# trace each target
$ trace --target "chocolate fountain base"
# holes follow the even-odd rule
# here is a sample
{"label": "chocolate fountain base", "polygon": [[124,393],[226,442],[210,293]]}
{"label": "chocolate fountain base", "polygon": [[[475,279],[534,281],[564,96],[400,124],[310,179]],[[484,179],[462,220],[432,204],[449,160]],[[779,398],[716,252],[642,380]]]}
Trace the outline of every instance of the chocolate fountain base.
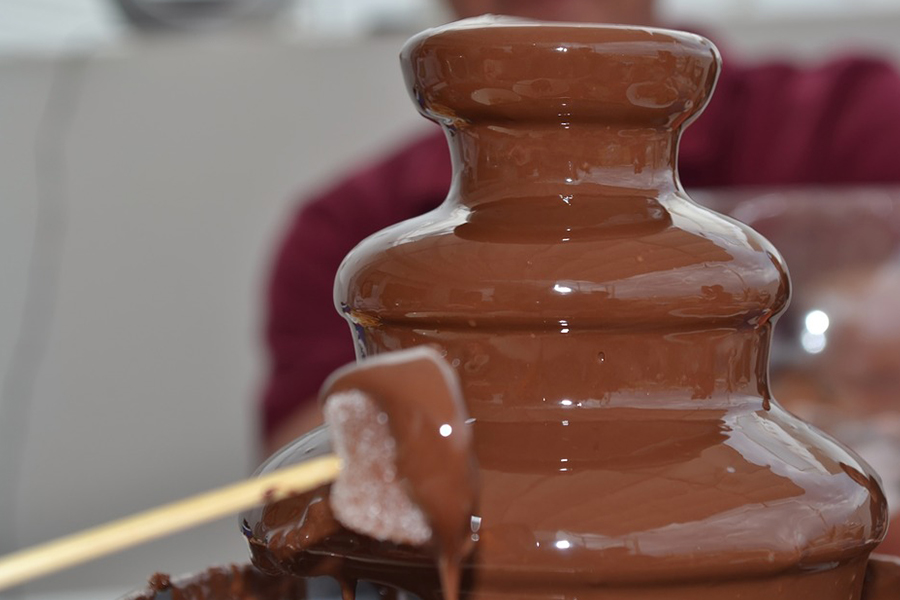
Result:
{"label": "chocolate fountain base", "polygon": [[[838,566],[832,570],[798,576],[794,573],[754,580],[739,580],[677,585],[653,585],[611,588],[600,586],[579,591],[578,597],[599,600],[646,600],[688,598],[695,600],[720,600],[737,599],[748,600],[782,598],[825,598],[836,597],[866,600],[900,600],[900,557],[875,556],[868,561],[864,582],[854,575],[859,565],[852,563]],[[199,574],[179,578],[169,583],[167,577],[155,575],[147,588],[132,593],[120,600],[301,600],[307,597],[305,579],[288,576],[268,577],[249,565],[211,568]],[[528,590],[511,590],[501,595],[524,598],[559,597],[552,591],[532,587]],[[479,596],[497,598],[494,594],[464,594],[463,598],[470,600]]]}
{"label": "chocolate fountain base", "polygon": [[118,600],[300,600],[306,598],[306,581],[300,578],[285,576],[267,576],[250,565],[233,565],[222,567],[212,567],[198,574],[187,575],[172,579],[167,575],[157,573],[150,578],[147,587],[135,591]]}

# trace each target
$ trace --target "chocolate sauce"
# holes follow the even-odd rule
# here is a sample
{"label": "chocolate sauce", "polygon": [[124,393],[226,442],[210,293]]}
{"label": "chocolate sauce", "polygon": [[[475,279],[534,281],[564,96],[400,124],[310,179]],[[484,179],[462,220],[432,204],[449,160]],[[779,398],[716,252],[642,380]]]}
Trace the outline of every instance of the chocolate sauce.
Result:
{"label": "chocolate sauce", "polygon": [[[373,357],[359,365],[351,365],[336,372],[325,382],[320,396],[326,401],[346,392],[363,392],[380,410],[395,446],[396,474],[390,486],[402,486],[427,520],[441,578],[444,598],[457,598],[460,562],[472,545],[470,524],[477,499],[477,470],[473,459],[472,436],[465,422],[467,417],[456,374],[433,348],[420,347]],[[356,466],[364,461],[345,458],[345,468],[332,488],[332,505],[337,511],[339,486],[350,487],[353,479],[362,480],[373,478],[370,474],[356,472]],[[386,506],[380,511],[379,520],[387,520],[386,513],[397,511],[396,507]],[[347,444],[359,443],[360,439],[348,439]],[[362,498],[363,502],[374,502],[372,498]],[[326,405],[326,420],[330,422],[329,413]],[[343,435],[352,435],[355,431],[346,431]],[[389,536],[396,541],[398,533]],[[362,447],[361,453],[372,450]],[[354,507],[358,512],[366,507]]]}
{"label": "chocolate sauce", "polygon": [[260,600],[304,600],[306,596],[306,584],[304,580],[292,577],[275,577],[267,576],[251,566],[241,566],[234,565],[227,567],[213,567],[197,575],[178,579],[174,581],[166,574],[156,573],[149,580],[147,589],[138,591],[119,600],[222,600],[231,599]]}
{"label": "chocolate sauce", "polygon": [[[373,521],[365,514],[360,527],[358,511],[374,508],[384,521],[386,512],[398,511],[396,494],[381,497],[356,498],[363,490],[380,497],[386,472],[390,471],[390,486],[405,491],[427,519],[428,536],[414,544],[394,543],[408,532],[395,530],[360,537],[372,545],[393,545],[398,551],[419,557],[425,550],[437,564],[443,598],[457,598],[460,563],[472,544],[471,524],[478,492],[471,433],[456,374],[433,348],[422,347],[385,354],[336,371],[324,384],[320,394],[329,424],[277,454],[261,470],[266,471],[336,449],[346,464],[337,481],[312,492],[269,504],[244,516],[244,527],[256,565],[270,574],[330,575],[338,579],[344,600],[352,600],[361,571],[332,556],[358,545],[359,532],[370,530]],[[371,451],[384,458],[380,445],[389,439],[392,446],[391,466],[372,463],[364,454]],[[436,579],[429,568],[423,579],[433,588]],[[357,400],[375,405],[357,414]],[[373,430],[383,427],[389,431],[373,436]],[[380,582],[380,575],[371,574],[366,579]],[[388,596],[394,588],[382,587]]]}
{"label": "chocolate sauce", "polygon": [[900,558],[876,555],[869,560],[862,600],[895,600],[900,597]]}
{"label": "chocolate sauce", "polygon": [[154,573],[148,581],[149,588],[155,592],[165,591],[171,588],[172,584],[170,576],[164,573]]}
{"label": "chocolate sauce", "polygon": [[[886,532],[886,506],[877,478],[856,455],[784,411],[769,395],[767,364],[772,327],[790,297],[786,267],[775,249],[752,229],[695,205],[681,189],[675,169],[679,132],[702,110],[715,84],[720,59],[712,44],[699,36],[655,29],[536,24],[478,19],[427,31],[409,41],[402,52],[405,80],[421,112],[445,126],[454,165],[453,187],[441,208],[367,238],[347,256],[336,279],[335,300],[352,325],[360,358],[425,344],[436,348],[457,371],[468,408],[480,476],[475,549],[462,564],[461,596],[476,598],[703,599],[859,599],[869,554]],[[432,599],[440,598],[437,574],[427,550],[354,536],[328,514],[326,488],[248,515],[246,526],[256,564],[265,569],[302,574],[327,573],[348,581],[367,579]],[[318,430],[277,455],[276,463],[328,451],[327,435]]]}

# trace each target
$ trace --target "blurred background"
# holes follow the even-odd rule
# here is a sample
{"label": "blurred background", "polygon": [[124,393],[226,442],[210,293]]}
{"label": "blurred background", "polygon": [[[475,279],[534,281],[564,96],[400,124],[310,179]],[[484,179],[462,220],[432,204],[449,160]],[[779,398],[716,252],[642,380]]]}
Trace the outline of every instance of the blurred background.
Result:
{"label": "blurred background", "polygon": [[[275,243],[301,196],[324,185],[331,177],[426,128],[403,89],[397,62],[398,48],[411,33],[449,19],[438,0],[0,0],[0,554],[239,479],[259,463],[255,404],[262,378],[261,328],[263,288]],[[667,0],[660,3],[665,18],[711,35],[731,55],[749,63],[773,58],[812,65],[850,50],[900,61],[900,4],[895,0]],[[30,598],[113,598],[158,571],[187,572],[216,563],[244,560],[247,552],[232,518],[54,576],[0,596]],[[854,205],[878,240],[850,257],[828,255],[848,217],[839,198],[823,216],[835,234],[783,249],[796,276],[833,265],[874,265],[896,254],[900,196],[896,189],[853,190],[864,199]],[[802,399],[817,382],[811,356],[822,353],[829,324],[816,301],[799,299],[800,312],[775,353],[784,368],[783,390]],[[779,226],[786,204],[776,191],[704,192],[695,197],[755,223],[780,247],[798,239],[810,213],[788,214],[797,228]],[[869,460],[895,462],[896,447],[865,429],[844,433],[861,444],[878,441]],[[884,297],[896,297],[898,278],[880,275],[867,283]],[[889,398],[898,377],[896,363],[879,376]],[[836,313],[851,300],[830,294]],[[815,193],[792,191],[799,207]]]}

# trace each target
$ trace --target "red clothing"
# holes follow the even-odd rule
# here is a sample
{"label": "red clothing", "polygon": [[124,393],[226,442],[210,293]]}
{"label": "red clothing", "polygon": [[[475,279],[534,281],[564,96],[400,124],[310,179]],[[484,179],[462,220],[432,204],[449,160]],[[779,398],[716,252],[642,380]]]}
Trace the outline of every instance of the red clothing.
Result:
{"label": "red clothing", "polygon": [[[844,60],[807,72],[783,64],[747,68],[726,65],[708,109],[684,134],[679,155],[680,177],[686,188],[731,186],[900,182],[900,75],[887,64],[868,60]],[[316,393],[325,377],[336,368],[354,359],[353,342],[347,323],[336,313],[332,298],[334,276],[342,259],[359,241],[380,229],[435,208],[445,198],[450,178],[449,152],[443,135],[437,131],[341,182],[338,186],[302,205],[281,245],[269,288],[267,339],[270,355],[270,373],[262,403],[264,432],[268,436],[277,424]]]}

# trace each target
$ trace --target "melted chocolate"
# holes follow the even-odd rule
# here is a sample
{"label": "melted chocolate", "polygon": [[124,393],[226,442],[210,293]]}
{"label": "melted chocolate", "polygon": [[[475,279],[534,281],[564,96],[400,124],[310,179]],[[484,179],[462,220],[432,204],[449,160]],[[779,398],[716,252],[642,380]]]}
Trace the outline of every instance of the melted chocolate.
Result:
{"label": "melted chocolate", "polygon": [[[372,358],[361,365],[351,365],[334,373],[323,386],[321,396],[324,402],[342,393],[361,391],[385,413],[391,437],[396,444],[397,475],[395,485],[403,486],[417,505],[423,509],[433,533],[431,548],[436,557],[444,598],[454,598],[457,594],[460,562],[472,544],[470,525],[477,497],[477,471],[473,459],[472,441],[456,374],[433,349],[417,348]],[[345,600],[351,600],[359,572],[346,569],[345,562],[328,556],[359,548],[359,538],[340,524],[329,501],[333,483],[312,492],[284,501],[271,503],[244,518],[255,564],[271,573],[328,574],[339,578]],[[330,448],[332,442],[312,439],[326,434],[324,428],[279,453],[263,469],[268,470],[298,459],[305,460],[312,457],[310,447],[316,447],[318,454]],[[379,541],[363,536],[361,540],[372,546],[393,545],[398,552],[420,559],[422,549]],[[349,464],[345,476],[354,477],[355,464]],[[425,577],[430,587],[434,584],[434,576],[429,572]],[[353,435],[349,429],[341,435]]]}
{"label": "melted chocolate", "polygon": [[[233,566],[228,568],[211,568],[197,575],[172,582],[168,575],[156,573],[149,582],[148,588],[126,596],[123,600],[306,600],[305,580],[288,575],[274,576],[265,575],[248,566]],[[875,555],[868,563],[862,600],[896,600],[900,591],[900,559]],[[378,590],[381,600],[397,600],[397,589],[379,586]],[[346,579],[343,588],[348,589]]]}
{"label": "melted chocolate", "polygon": [[217,567],[211,568],[198,575],[179,579],[174,581],[166,574],[156,573],[149,580],[147,589],[138,591],[119,600],[254,600],[258,599],[273,600],[304,600],[306,596],[306,581],[292,577],[275,577],[267,576],[251,566],[232,566],[228,567]]}
{"label": "melted chocolate", "polygon": [[[868,555],[886,532],[886,506],[877,478],[855,454],[791,416],[769,397],[767,362],[773,324],[789,299],[786,267],[771,244],[749,228],[697,206],[682,191],[675,170],[679,131],[701,111],[715,83],[720,58],[711,43],[699,36],[660,30],[474,20],[425,32],[409,41],[402,52],[405,79],[422,113],[445,126],[454,164],[453,187],[441,208],[368,238],[346,257],[336,280],[335,300],[351,323],[361,357],[421,345],[436,347],[460,376],[480,468],[476,548],[463,564],[462,595],[479,599],[508,597],[613,599],[860,598]],[[437,599],[439,581],[426,551],[356,536],[340,527],[327,512],[325,488],[300,498],[268,506],[246,519],[255,562],[263,568],[305,574],[326,572],[346,580],[369,579]],[[329,450],[321,430],[300,440],[273,459],[276,464]],[[430,467],[427,452],[408,457]]]}
{"label": "melted chocolate", "polygon": [[876,555],[869,561],[866,574],[866,578],[862,600],[895,600],[900,598],[900,560],[896,557],[880,556]]}
{"label": "melted chocolate", "polygon": [[[359,365],[352,365],[336,372],[326,381],[320,395],[325,401],[344,392],[362,392],[386,415],[386,425],[395,444],[396,478],[390,485],[402,486],[427,519],[436,553],[445,598],[457,597],[459,564],[471,545],[470,520],[475,511],[477,495],[477,472],[473,457],[471,434],[465,423],[466,414],[456,374],[433,349],[422,347],[374,357]],[[346,470],[340,477],[364,479],[372,475],[353,472],[354,460],[345,458]],[[398,509],[385,506],[380,519],[386,518],[384,513]],[[342,482],[339,478],[333,493]],[[342,434],[353,435],[352,430]]]}

